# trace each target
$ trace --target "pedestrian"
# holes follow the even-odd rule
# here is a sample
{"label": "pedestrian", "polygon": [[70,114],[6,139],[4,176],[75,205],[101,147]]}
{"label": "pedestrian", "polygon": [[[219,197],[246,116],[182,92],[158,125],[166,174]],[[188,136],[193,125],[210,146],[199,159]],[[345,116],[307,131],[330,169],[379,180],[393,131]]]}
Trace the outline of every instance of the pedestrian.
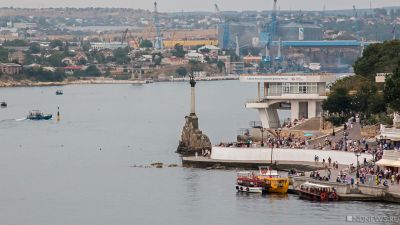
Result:
{"label": "pedestrian", "polygon": [[395,181],[395,176],[396,175],[392,174],[391,179],[391,185],[394,185]]}
{"label": "pedestrian", "polygon": [[322,165],[325,165],[325,159],[322,160]]}
{"label": "pedestrian", "polygon": [[332,160],[329,156],[328,160],[329,168],[331,166],[331,162]]}
{"label": "pedestrian", "polygon": [[399,184],[400,180],[400,173],[397,173],[396,180],[397,180],[397,184]]}
{"label": "pedestrian", "polygon": [[351,177],[351,185],[352,189],[355,181],[353,177]]}

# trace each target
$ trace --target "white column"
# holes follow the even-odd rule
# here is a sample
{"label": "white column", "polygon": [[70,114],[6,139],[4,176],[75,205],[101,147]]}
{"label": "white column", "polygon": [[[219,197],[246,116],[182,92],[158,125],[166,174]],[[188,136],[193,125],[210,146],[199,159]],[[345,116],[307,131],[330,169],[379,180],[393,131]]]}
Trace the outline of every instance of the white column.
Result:
{"label": "white column", "polygon": [[258,110],[260,119],[262,123],[263,128],[267,128],[267,129],[271,128],[270,125],[269,120],[269,116],[267,112],[267,109],[265,108],[259,108]]}
{"label": "white column", "polygon": [[316,101],[314,100],[310,100],[312,101],[308,101],[308,117],[309,119],[312,118],[316,117]]}
{"label": "white column", "polygon": [[258,84],[258,96],[257,100],[260,101],[260,97],[261,95],[260,92],[261,94],[260,86],[260,82],[256,83]]}
{"label": "white column", "polygon": [[190,114],[193,115],[195,114],[195,87],[191,87],[191,103],[190,110]]}
{"label": "white column", "polygon": [[299,101],[292,100],[291,103],[291,121],[293,122],[295,119],[299,120]]}

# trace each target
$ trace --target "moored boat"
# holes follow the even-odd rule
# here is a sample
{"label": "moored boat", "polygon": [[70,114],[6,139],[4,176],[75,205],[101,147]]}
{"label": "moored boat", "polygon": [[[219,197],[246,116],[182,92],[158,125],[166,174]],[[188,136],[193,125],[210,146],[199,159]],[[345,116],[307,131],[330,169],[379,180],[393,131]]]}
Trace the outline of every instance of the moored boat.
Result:
{"label": "moored boat", "polygon": [[0,106],[4,108],[7,107],[7,103],[6,102],[2,102],[1,101]]}
{"label": "moored boat", "polygon": [[242,171],[244,172],[238,172],[237,175],[236,183],[235,187],[238,192],[255,193],[262,193],[263,187],[263,182],[257,178],[257,176],[252,172]]}
{"label": "moored boat", "polygon": [[258,179],[262,180],[264,183],[264,189],[263,191],[267,193],[280,193],[284,194],[288,192],[289,186],[289,178],[284,178],[280,176],[276,170],[272,170],[268,167],[264,166],[260,166],[259,168],[259,172]]}
{"label": "moored boat", "polygon": [[32,120],[50,120],[52,118],[52,114],[45,114],[38,110],[35,110],[31,111],[27,117],[27,119]]}
{"label": "moored boat", "polygon": [[56,95],[63,95],[63,91],[61,90],[57,90],[56,93]]}
{"label": "moored boat", "polygon": [[301,198],[303,198],[312,200],[317,201],[337,201],[339,200],[339,196],[334,188],[330,186],[323,185],[307,182],[305,183],[300,185],[296,190]]}

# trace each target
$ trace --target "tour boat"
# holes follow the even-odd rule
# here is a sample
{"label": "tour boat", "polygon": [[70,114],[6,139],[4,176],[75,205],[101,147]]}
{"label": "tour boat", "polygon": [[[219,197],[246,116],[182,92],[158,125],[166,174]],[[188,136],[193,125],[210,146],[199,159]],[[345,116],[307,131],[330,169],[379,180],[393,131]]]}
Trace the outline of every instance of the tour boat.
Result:
{"label": "tour boat", "polygon": [[288,192],[289,186],[289,178],[282,178],[278,173],[278,171],[274,170],[272,170],[268,167],[264,166],[260,166],[259,168],[259,172],[258,179],[262,180],[264,184],[264,189],[263,191],[267,193],[280,193],[284,194]]}
{"label": "tour boat", "polygon": [[31,111],[27,117],[27,119],[32,120],[50,120],[52,118],[52,114],[45,114],[38,110],[35,110]]}
{"label": "tour boat", "polygon": [[236,186],[235,184],[236,189],[238,192],[255,193],[262,193],[263,189],[263,182],[257,178],[257,176],[252,172],[242,171],[244,172],[238,172],[237,175]]}
{"label": "tour boat", "polygon": [[61,90],[57,90],[56,93],[56,95],[63,95],[63,91]]}
{"label": "tour boat", "polygon": [[0,105],[2,107],[7,107],[7,103],[5,102],[1,102]]}
{"label": "tour boat", "polygon": [[296,190],[301,198],[312,199],[310,200],[319,201],[337,201],[339,200],[339,196],[336,192],[336,191],[333,187],[307,182],[305,183],[300,185]]}

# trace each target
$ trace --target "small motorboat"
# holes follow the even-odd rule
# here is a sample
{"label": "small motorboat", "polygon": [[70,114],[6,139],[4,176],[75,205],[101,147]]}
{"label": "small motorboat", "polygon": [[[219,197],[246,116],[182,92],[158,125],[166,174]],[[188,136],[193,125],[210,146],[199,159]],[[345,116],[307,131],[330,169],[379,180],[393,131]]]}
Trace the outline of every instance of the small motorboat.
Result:
{"label": "small motorboat", "polygon": [[52,114],[45,114],[38,110],[35,110],[31,111],[27,117],[27,119],[32,120],[50,120],[52,118]]}
{"label": "small motorboat", "polygon": [[7,107],[7,103],[6,102],[2,102],[1,101],[0,106],[3,108]]}
{"label": "small motorboat", "polygon": [[61,90],[57,90],[56,93],[56,95],[63,95],[63,91]]}

